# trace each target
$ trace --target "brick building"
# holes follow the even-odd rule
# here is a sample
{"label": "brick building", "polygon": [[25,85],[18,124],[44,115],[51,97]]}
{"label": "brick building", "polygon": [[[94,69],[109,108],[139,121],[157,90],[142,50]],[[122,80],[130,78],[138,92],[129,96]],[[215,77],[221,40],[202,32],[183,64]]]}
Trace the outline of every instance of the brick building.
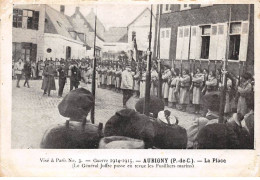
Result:
{"label": "brick building", "polygon": [[[164,61],[164,63],[180,68],[182,63],[184,68],[190,69],[192,71],[193,66],[204,68],[215,69],[220,68],[223,61],[226,57],[227,45],[229,46],[228,53],[228,70],[238,75],[240,66],[240,73],[243,71],[249,71],[253,72],[254,62],[254,5],[242,4],[225,5],[221,4],[164,4],[157,6],[157,19],[155,44],[158,44],[154,48],[154,58],[158,57]],[[231,19],[229,33],[227,32],[229,18]]]}

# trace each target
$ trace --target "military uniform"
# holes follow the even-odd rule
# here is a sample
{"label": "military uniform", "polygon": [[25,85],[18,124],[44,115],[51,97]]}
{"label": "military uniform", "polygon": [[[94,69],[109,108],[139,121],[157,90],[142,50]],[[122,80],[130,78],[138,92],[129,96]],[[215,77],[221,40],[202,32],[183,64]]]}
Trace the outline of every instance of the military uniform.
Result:
{"label": "military uniform", "polygon": [[159,84],[158,79],[158,72],[157,74],[156,70],[152,70],[151,73],[151,86],[150,95],[153,96],[157,96],[158,92],[158,82]]}
{"label": "military uniform", "polygon": [[70,70],[71,70],[70,85],[70,91],[73,90],[74,86],[76,90],[77,89],[80,83],[81,78],[81,74],[79,69],[75,66],[72,66]]}
{"label": "military uniform", "polygon": [[206,86],[206,94],[210,92],[218,90],[217,89],[217,87],[218,83],[217,85],[218,82],[216,78],[217,77],[210,76],[209,77],[205,84]]}
{"label": "military uniform", "polygon": [[246,96],[248,96],[251,92],[252,94],[252,86],[250,82],[249,81],[249,80],[241,84],[242,85],[238,87],[238,89],[239,97],[237,107],[237,113],[242,113],[240,114],[245,115],[247,113],[248,109],[247,110]]}
{"label": "military uniform", "polygon": [[170,69],[165,69],[167,70],[163,73],[162,78],[163,83],[162,86],[162,96],[164,99],[168,99],[169,93],[169,80],[171,77],[171,73]]}
{"label": "military uniform", "polygon": [[190,77],[187,73],[186,75],[183,75],[183,77],[180,77],[180,104],[185,105],[189,104],[190,100],[189,99],[189,95],[190,81]]}
{"label": "military uniform", "polygon": [[65,69],[65,67],[59,67],[57,70],[59,74],[59,85],[58,96],[62,97],[64,87],[67,80],[66,81],[67,77]]}
{"label": "military uniform", "polygon": [[179,98],[179,93],[178,91],[179,87],[178,89],[179,83],[179,77],[173,76],[175,77],[172,77],[169,91],[169,95],[168,99],[169,103],[177,104],[176,103],[178,102]]}
{"label": "military uniform", "polygon": [[140,98],[145,97],[145,93],[146,83],[146,72],[142,72],[141,78],[140,81]]}

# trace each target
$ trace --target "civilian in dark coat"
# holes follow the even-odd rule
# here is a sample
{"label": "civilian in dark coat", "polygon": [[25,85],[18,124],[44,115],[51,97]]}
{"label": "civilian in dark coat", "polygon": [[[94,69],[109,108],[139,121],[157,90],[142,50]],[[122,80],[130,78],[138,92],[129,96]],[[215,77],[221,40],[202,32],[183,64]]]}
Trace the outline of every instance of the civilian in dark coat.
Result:
{"label": "civilian in dark coat", "polygon": [[61,65],[57,70],[59,74],[59,85],[58,96],[61,97],[62,97],[64,87],[67,80],[67,76],[65,68],[65,64],[62,62],[61,61]]}
{"label": "civilian in dark coat", "polygon": [[[164,104],[163,100],[162,100],[159,98],[155,96],[152,96],[150,97],[149,112],[152,113],[154,118],[157,118],[158,114],[158,112],[162,111],[163,109],[164,111]],[[136,111],[140,112],[138,113],[143,113],[144,109],[144,106],[145,98],[140,98],[136,104],[135,107]]]}
{"label": "civilian in dark coat", "polygon": [[46,149],[97,149],[99,144],[100,139],[103,137],[102,128],[102,124],[96,125],[93,124],[89,121],[86,118],[89,112],[92,108],[94,104],[94,98],[92,94],[87,90],[83,88],[80,88],[69,92],[64,98],[58,106],[59,112],[62,116],[70,118],[66,123],[62,123],[54,126],[47,130],[44,135],[42,139],[40,147]]}
{"label": "civilian in dark coat", "polygon": [[213,123],[215,124],[210,124],[204,127],[199,131],[198,138],[198,149],[238,149],[239,147],[239,140],[236,134],[231,126],[227,124],[217,123]]}
{"label": "civilian in dark coat", "polygon": [[80,83],[81,78],[81,74],[79,68],[78,68],[76,63],[74,61],[73,65],[74,64],[71,68],[70,84],[70,91],[73,90],[74,86],[76,90],[77,89]]}
{"label": "civilian in dark coat", "polygon": [[48,91],[48,96],[50,96],[51,89],[52,90],[56,90],[55,81],[54,76],[56,71],[53,65],[53,64],[48,65],[49,63],[47,62],[43,73],[44,77],[42,85],[42,88],[40,89],[44,90],[44,91],[43,95],[47,94]]}
{"label": "civilian in dark coat", "polygon": [[154,146],[153,145],[154,133],[154,129],[153,124],[146,115],[141,114],[132,109],[124,109],[119,111],[113,116],[108,120],[105,126],[104,133],[105,137],[112,136],[124,136],[136,139],[140,139],[144,141],[145,142],[145,146],[146,148]]}
{"label": "civilian in dark coat", "polygon": [[27,59],[24,65],[23,71],[24,71],[25,78],[24,87],[26,86],[27,83],[27,87],[30,88],[29,84],[29,80],[31,76],[31,65],[29,59]]}

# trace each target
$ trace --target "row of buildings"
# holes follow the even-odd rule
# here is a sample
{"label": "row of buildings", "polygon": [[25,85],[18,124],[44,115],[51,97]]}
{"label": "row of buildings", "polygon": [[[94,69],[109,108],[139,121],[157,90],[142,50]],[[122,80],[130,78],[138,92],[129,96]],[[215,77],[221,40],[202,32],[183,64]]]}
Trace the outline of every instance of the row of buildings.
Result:
{"label": "row of buildings", "polygon": [[[61,5],[59,11],[48,5],[15,5],[13,9],[13,58],[16,62],[19,58],[35,61],[58,58],[69,59],[93,58],[94,54],[94,44],[95,14],[93,10],[85,17],[81,12],[80,7],[76,7],[73,15],[69,16],[65,14],[65,6]],[[116,60],[120,52],[129,52],[132,47],[132,35],[136,33],[138,49],[141,53],[147,51],[148,45],[149,20],[150,16],[150,10],[147,8],[139,15],[126,27],[112,27],[107,30],[97,16],[96,23],[96,57],[101,57],[105,59]],[[152,32],[156,32],[154,28]],[[153,16],[154,20],[155,22],[155,16]]]}
{"label": "row of buildings", "polygon": [[[162,59],[164,63],[176,67],[191,68],[198,67],[211,69],[220,67],[227,55],[229,62],[228,68],[237,75],[242,71],[253,71],[254,63],[254,5],[246,4],[162,4],[157,6],[157,10],[152,17],[153,19],[152,34],[152,44],[153,58]],[[92,10],[86,17],[82,14],[79,7],[76,7],[74,14],[70,16],[65,15],[65,6],[60,6],[60,12],[47,5],[15,5],[13,11],[13,60],[20,58],[36,61],[48,58],[78,58],[93,57],[95,14]],[[128,52],[133,50],[133,36],[135,36],[138,50],[138,54],[142,55],[148,50],[148,37],[150,25],[150,11],[147,7],[126,27],[113,27],[107,30],[97,17],[96,56],[105,59],[117,59],[121,52]]]}

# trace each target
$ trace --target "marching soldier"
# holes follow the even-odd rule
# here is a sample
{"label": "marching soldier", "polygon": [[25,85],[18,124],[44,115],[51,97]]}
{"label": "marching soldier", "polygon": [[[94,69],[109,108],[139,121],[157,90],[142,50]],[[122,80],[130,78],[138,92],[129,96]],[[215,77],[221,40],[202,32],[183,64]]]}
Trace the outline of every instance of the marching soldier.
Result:
{"label": "marching soldier", "polygon": [[172,76],[171,82],[170,84],[169,95],[168,99],[169,103],[169,107],[174,108],[176,108],[176,104],[177,104],[179,98],[179,94],[178,89],[180,77],[179,76],[179,69],[177,68],[173,71]]}
{"label": "marching soldier", "polygon": [[164,99],[165,104],[167,107],[168,103],[169,89],[169,81],[171,78],[171,71],[169,66],[167,65],[163,66],[165,67],[164,74],[163,72],[162,78],[163,82],[162,87],[162,96]]}
{"label": "marching soldier", "polygon": [[193,95],[192,102],[194,105],[195,110],[195,114],[199,114],[200,108],[201,93],[201,89],[204,78],[204,75],[202,74],[200,69],[198,68],[197,67],[196,74],[195,73],[192,79],[192,85],[190,89],[190,92],[192,89]]}
{"label": "marching soldier", "polygon": [[183,72],[183,76],[181,77],[180,78],[180,103],[182,107],[181,110],[185,112],[186,110],[186,108],[189,103],[189,93],[190,83],[190,79],[189,70],[185,69]]}

